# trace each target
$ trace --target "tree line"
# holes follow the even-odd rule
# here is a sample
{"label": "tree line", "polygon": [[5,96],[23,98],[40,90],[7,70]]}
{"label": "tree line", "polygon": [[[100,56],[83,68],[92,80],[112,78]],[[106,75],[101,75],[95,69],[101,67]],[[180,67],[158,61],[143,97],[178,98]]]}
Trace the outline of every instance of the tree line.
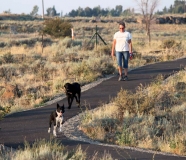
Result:
{"label": "tree line", "polygon": [[[64,16],[74,17],[78,16],[80,17],[105,16],[110,16],[114,17],[121,16],[127,16],[134,15],[135,10],[134,9],[134,8],[123,9],[123,6],[121,5],[116,5],[115,8],[109,9],[111,8],[106,8],[106,9],[99,7],[101,6],[92,7],[94,8],[86,7],[87,8],[78,7],[78,9],[74,9],[72,10]],[[186,0],[175,0],[173,5],[170,5],[170,7],[166,7],[166,6],[160,11],[158,11],[154,13],[158,15],[169,14],[179,14],[186,13]],[[58,16],[62,15],[62,13],[57,13],[57,12],[54,5],[53,7],[47,8],[46,11],[46,16],[51,16],[49,17]],[[32,13],[31,11],[30,15],[35,16],[37,15],[39,8],[36,4],[33,8]]]}
{"label": "tree line", "polygon": [[[60,16],[60,13],[57,13],[56,8],[55,10],[55,6],[47,8],[46,12],[46,16],[54,17],[55,16]],[[38,15],[39,7],[36,5],[35,5],[30,13],[31,16],[37,16]]]}
{"label": "tree line", "polygon": [[[78,16],[83,17],[102,16],[110,16],[108,15],[115,17],[123,15],[123,16],[128,15],[133,15],[134,13],[134,8],[130,9],[130,8],[124,10],[122,5],[116,5],[116,7],[112,9],[106,8],[107,9],[102,8],[99,6],[92,8],[88,7],[84,8],[79,7],[79,8],[75,10],[75,9],[72,10],[64,16],[74,17]],[[62,16],[62,13],[57,13],[55,6],[51,7],[46,9],[46,14],[44,15],[52,17],[55,16]],[[38,14],[39,8],[37,5],[35,5],[30,13],[30,15],[35,16]]]}
{"label": "tree line", "polygon": [[134,8],[130,9],[130,8],[124,10],[122,5],[116,5],[116,7],[111,9],[109,8],[105,8],[107,9],[102,8],[99,6],[97,6],[93,8],[88,7],[84,8],[79,7],[78,9],[74,10],[74,9],[67,14],[67,16],[74,17],[79,16],[84,17],[101,16],[111,16],[115,17],[123,15],[123,16],[128,15],[133,15],[134,13]]}
{"label": "tree line", "polygon": [[[103,16],[111,16],[115,17],[120,16],[127,16],[134,15],[135,11],[134,8],[123,9],[123,6],[121,5],[116,5],[115,8],[109,9],[111,8],[107,8],[105,9],[98,6],[92,8],[88,7],[84,8],[79,7],[78,9],[74,9],[65,15],[64,16],[74,17],[78,16],[82,17]],[[186,13],[186,0],[175,0],[173,5],[170,5],[170,7],[166,7],[166,6],[161,10],[163,11],[158,10],[158,11],[154,13],[158,15],[169,14],[179,14]],[[51,16],[49,17],[59,16],[63,16],[62,13],[58,13],[55,8],[55,6],[54,6],[46,9],[46,13],[45,16]],[[38,15],[39,7],[36,5],[35,5],[30,13],[31,16],[36,16]],[[3,12],[5,13],[9,13],[10,15],[11,11],[9,10],[5,11]]]}
{"label": "tree line", "polygon": [[175,0],[173,5],[170,5],[170,7],[167,7],[165,6],[162,11],[159,11],[159,10],[155,13],[159,15],[166,14],[181,14],[186,13],[186,0]]}

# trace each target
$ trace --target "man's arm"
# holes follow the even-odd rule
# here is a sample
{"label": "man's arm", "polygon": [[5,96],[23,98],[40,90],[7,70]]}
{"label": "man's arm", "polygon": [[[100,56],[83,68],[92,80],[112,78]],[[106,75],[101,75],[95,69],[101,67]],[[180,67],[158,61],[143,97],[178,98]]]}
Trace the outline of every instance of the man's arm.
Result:
{"label": "man's arm", "polygon": [[129,53],[132,53],[132,40],[130,40],[132,39],[128,40],[129,46]]}
{"label": "man's arm", "polygon": [[114,39],[113,42],[112,47],[112,51],[111,56],[114,57],[115,55],[115,51],[116,39]]}

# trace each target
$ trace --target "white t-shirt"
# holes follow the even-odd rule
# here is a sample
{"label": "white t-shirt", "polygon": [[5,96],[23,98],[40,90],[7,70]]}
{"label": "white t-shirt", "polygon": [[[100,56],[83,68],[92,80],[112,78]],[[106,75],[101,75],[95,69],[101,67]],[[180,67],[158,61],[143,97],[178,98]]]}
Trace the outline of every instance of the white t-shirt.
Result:
{"label": "white t-shirt", "polygon": [[118,51],[129,51],[129,47],[128,40],[131,40],[132,38],[131,34],[130,33],[126,31],[122,32],[119,31],[114,34],[114,39],[116,39],[116,43],[115,50]]}

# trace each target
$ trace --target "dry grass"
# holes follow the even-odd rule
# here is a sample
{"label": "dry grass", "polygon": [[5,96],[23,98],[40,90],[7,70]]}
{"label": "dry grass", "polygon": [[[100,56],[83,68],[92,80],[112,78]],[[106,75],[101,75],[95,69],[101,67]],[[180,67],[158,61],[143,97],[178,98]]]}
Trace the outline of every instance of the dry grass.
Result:
{"label": "dry grass", "polygon": [[[36,42],[33,38],[41,38],[38,34],[38,29],[42,27],[42,23],[38,21],[30,22],[5,21],[1,28],[6,28],[1,36],[2,40],[8,44],[6,47],[0,49],[0,80],[1,84],[7,84],[18,85],[18,87],[22,93],[21,98],[15,98],[11,100],[12,112],[33,107],[39,103],[42,105],[45,101],[53,98],[57,94],[63,94],[62,90],[64,82],[71,81],[69,82],[77,81],[84,85],[108,74],[116,73],[116,61],[110,58],[111,46],[113,35],[118,29],[117,26],[117,22],[109,23],[98,23],[94,25],[89,22],[82,23],[83,19],[73,23],[75,34],[75,39],[73,42],[69,37],[62,40],[50,40],[50,43],[46,43],[42,53],[42,45],[40,41]],[[135,57],[130,63],[130,69],[135,68],[150,63],[154,63],[160,61],[165,61],[174,59],[185,56],[184,35],[186,28],[184,25],[152,25],[151,34],[152,32],[152,39],[151,46],[148,44],[143,25],[132,23],[126,23],[126,30],[131,32],[133,36],[133,42]],[[98,32],[108,45],[104,46],[98,37],[99,45],[95,48],[95,38],[91,42],[90,39],[95,33],[95,25],[98,25]],[[177,47],[172,47],[165,49],[161,47],[164,43],[161,39],[170,39],[174,37],[175,44],[179,44],[180,40],[183,42]],[[12,26],[15,25],[18,32],[17,34],[10,33],[8,26]],[[12,45],[12,41],[16,42],[16,41],[20,42],[25,39],[29,39],[27,44]],[[23,27],[27,25],[30,30],[35,31],[32,33],[28,32],[24,33],[20,28]],[[4,108],[8,107],[10,101],[4,100],[0,104]],[[179,30],[179,34],[175,34],[175,29]],[[43,37],[46,39],[50,37]],[[0,93],[3,92],[4,88]]]}
{"label": "dry grass", "polygon": [[[41,37],[38,32],[42,26],[42,22],[38,21],[3,21],[0,27],[4,29],[0,38],[0,45],[7,45],[0,48],[0,96],[2,96],[7,85],[13,85],[18,87],[19,97],[15,96],[7,99],[1,99],[0,104],[1,112],[1,116],[10,112],[14,112],[39,106],[52,99],[57,95],[63,95],[63,83],[77,81],[84,85],[106,75],[116,73],[116,61],[111,59],[110,55],[113,35],[118,29],[118,22],[106,23],[95,23],[86,22],[82,19],[77,22],[72,22],[75,34],[75,40],[73,41],[69,38],[52,40],[50,37],[45,37],[44,49],[42,53]],[[136,93],[128,97],[128,91],[123,91],[119,92],[114,104],[102,108],[93,114],[89,114],[89,112],[85,112],[85,116],[82,118],[84,126],[81,127],[91,137],[104,142],[148,148],[185,155],[185,145],[186,137],[184,137],[185,111],[185,90],[177,90],[175,86],[186,79],[185,72],[179,72],[181,73],[165,84],[161,84],[162,80],[161,78],[149,86],[140,86]],[[168,61],[186,56],[185,49],[186,25],[174,25],[170,24],[161,25],[153,24],[151,30],[152,40],[150,46],[145,35],[144,24],[126,23],[126,30],[131,32],[133,37],[133,45],[135,57],[130,63],[130,69],[135,68],[147,64],[162,61]],[[98,37],[99,46],[95,47],[95,38],[90,43],[90,38],[94,35],[96,24],[98,27],[98,32],[108,45],[105,47]],[[16,26],[17,34],[12,33],[7,26]],[[174,45],[170,47],[165,46],[165,41],[171,41],[174,40]],[[122,20],[121,16],[118,20]]]}
{"label": "dry grass", "polygon": [[[17,46],[19,47],[13,46],[9,48],[5,48],[0,52],[4,53],[1,58],[2,62],[0,67],[1,77],[1,84],[6,84],[2,86],[2,95],[7,83],[13,85],[17,85],[22,95],[18,98],[12,98],[13,103],[11,105],[11,111],[14,112],[18,110],[31,108],[39,104],[43,104],[47,100],[52,99],[57,94],[63,94],[63,89],[64,83],[77,81],[83,85],[91,82],[107,74],[111,74],[115,72],[115,69],[113,65],[113,62],[105,53],[101,54],[97,51],[92,50],[92,51],[81,50],[80,48],[81,42],[78,40],[72,41],[69,37],[59,41],[50,46],[45,47],[43,53],[41,53],[41,47],[39,43],[33,47]],[[4,99],[0,102],[0,106],[5,107],[8,105],[9,101],[10,100]]]}
{"label": "dry grass", "polygon": [[140,86],[136,93],[127,93],[129,91],[121,90],[111,104],[101,107],[93,112],[87,112],[83,115],[81,129],[88,135],[92,138],[98,140],[102,141],[116,144],[121,145],[133,146],[141,148],[145,148],[160,151],[174,153],[180,155],[186,155],[186,142],[185,131],[186,120],[185,122],[186,114],[186,103],[185,99],[186,93],[186,71],[184,70],[162,82],[162,77],[160,76],[151,84],[148,86]]}
{"label": "dry grass", "polygon": [[[21,87],[25,88],[25,82],[34,83],[37,87],[40,83],[49,84],[51,93],[61,92],[60,87],[63,84],[58,82],[67,79],[75,79],[82,82],[82,84],[91,82],[99,77],[113,72],[112,66],[116,67],[116,63],[109,58],[104,56],[110,55],[111,46],[113,35],[118,29],[117,26],[117,22],[109,23],[102,23],[98,22],[97,24],[93,25],[89,22],[82,23],[84,19],[80,17],[78,22],[72,22],[76,36],[75,34],[75,42],[67,38],[62,40],[51,40],[51,44],[45,46],[43,53],[42,51],[41,42],[35,42],[31,46],[29,43],[16,46],[11,44],[11,41],[20,41],[24,39],[31,39],[40,37],[38,34],[38,28],[42,28],[42,22],[38,21],[4,21],[4,24],[0,26],[4,30],[1,37],[4,42],[10,43],[7,47],[1,48],[0,51],[0,55],[4,57],[6,56],[9,63],[5,63],[3,58],[0,58],[1,69],[8,71],[6,76],[1,76],[1,83],[16,83],[20,82]],[[159,61],[166,61],[181,57],[185,55],[185,51],[184,40],[186,27],[183,25],[159,25],[153,24],[151,29],[152,37],[151,47],[148,45],[143,24],[127,23],[127,30],[131,32],[133,36],[133,44],[136,57],[130,63],[130,67],[133,68],[141,66],[148,63],[153,63]],[[88,48],[88,42],[93,34],[95,33],[95,25],[98,25],[98,32],[107,43],[107,46],[99,45],[96,50],[94,46],[95,39],[90,43],[90,47],[93,43],[92,49]],[[163,45],[162,39],[169,39],[174,38],[176,43],[182,42],[179,48],[174,48],[164,49],[160,47]],[[11,34],[12,38],[10,41],[10,30],[7,26],[16,26],[17,34]],[[29,31],[23,34],[23,31],[18,29],[25,26],[32,29],[35,32],[31,33]],[[11,62],[12,67],[10,67],[10,60],[7,54],[11,54],[14,58]],[[83,59],[83,65],[79,63],[74,63],[75,60],[81,62]],[[111,20],[121,20],[122,18],[114,18]],[[11,76],[12,72],[17,76]],[[175,30],[179,31],[175,35]],[[98,39],[99,43],[102,44],[99,38]],[[91,72],[92,68],[94,68],[94,72]],[[82,75],[78,75],[80,71]],[[158,51],[160,52],[153,52]]]}
{"label": "dry grass", "polygon": [[[42,159],[49,160],[61,160],[59,159],[67,160],[71,159],[76,160],[85,160],[89,157],[86,154],[86,152],[82,150],[81,146],[77,146],[74,150],[68,151],[61,143],[56,140],[52,140],[48,141],[44,140],[37,140],[31,145],[26,142],[25,143],[24,147],[19,149],[15,151],[9,150],[4,150],[0,148],[0,160],[8,159],[15,160],[44,160]],[[104,160],[108,159],[112,160],[113,159],[110,154],[105,152],[101,157],[99,156],[98,158],[97,154],[96,154],[91,157],[88,158],[91,160]]]}

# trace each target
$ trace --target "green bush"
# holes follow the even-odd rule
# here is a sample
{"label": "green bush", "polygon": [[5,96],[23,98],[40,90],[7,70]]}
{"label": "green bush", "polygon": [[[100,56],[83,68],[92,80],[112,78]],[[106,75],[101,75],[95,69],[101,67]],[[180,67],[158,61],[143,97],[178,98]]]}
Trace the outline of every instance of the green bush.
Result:
{"label": "green bush", "polygon": [[0,121],[6,114],[10,113],[11,109],[11,106],[8,106],[4,107],[0,106]]}
{"label": "green bush", "polygon": [[45,34],[47,34],[55,38],[57,38],[69,36],[69,37],[71,36],[71,32],[72,24],[59,18],[54,18],[56,19],[50,19],[45,21],[44,24],[44,28],[42,29],[42,33]]}
{"label": "green bush", "polygon": [[130,145],[132,141],[132,136],[131,138],[130,132],[126,126],[124,124],[122,131],[120,132],[116,132],[116,136],[117,142],[119,145],[128,145],[126,144]]}

